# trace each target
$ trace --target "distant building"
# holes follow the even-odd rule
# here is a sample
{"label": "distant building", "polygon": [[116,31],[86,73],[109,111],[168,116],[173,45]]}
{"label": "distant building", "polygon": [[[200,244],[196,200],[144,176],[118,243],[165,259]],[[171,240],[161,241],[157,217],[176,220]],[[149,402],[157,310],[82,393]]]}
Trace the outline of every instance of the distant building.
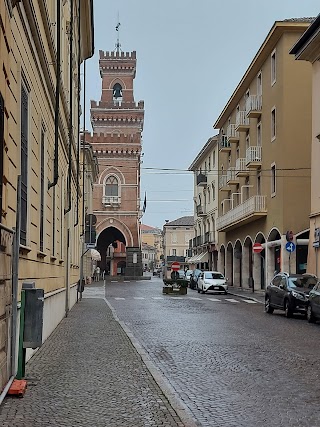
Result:
{"label": "distant building", "polygon": [[149,245],[145,243],[142,243],[142,258],[143,268],[146,269],[153,270],[156,266],[155,258],[156,254],[156,248],[153,246]]}
{"label": "distant building", "polygon": [[180,263],[182,269],[188,267],[187,259],[189,254],[189,241],[194,238],[195,231],[194,230],[194,216],[185,216],[164,224],[163,229],[163,241],[165,264],[166,268],[170,270],[172,262],[177,261]]}
{"label": "distant building", "polygon": [[155,267],[159,269],[162,265],[163,251],[163,241],[162,230],[158,228],[153,227],[143,224],[140,225],[141,235],[141,240],[142,242],[154,247],[156,249],[155,256]]}

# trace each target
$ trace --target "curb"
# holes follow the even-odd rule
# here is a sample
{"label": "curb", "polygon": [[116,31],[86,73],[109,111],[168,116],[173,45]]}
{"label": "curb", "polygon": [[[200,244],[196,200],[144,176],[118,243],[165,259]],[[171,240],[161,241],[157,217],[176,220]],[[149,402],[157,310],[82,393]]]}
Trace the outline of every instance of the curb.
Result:
{"label": "curb", "polygon": [[264,304],[264,302],[254,297],[241,294],[242,293],[230,292],[228,289],[228,294],[239,297],[244,299],[248,299],[256,302],[262,304]]}
{"label": "curb", "polygon": [[103,299],[108,306],[112,312],[114,318],[119,324],[122,328],[130,340],[133,346],[136,350],[152,376],[155,381],[182,422],[185,427],[199,427],[200,425],[194,419],[189,409],[183,402],[180,398],[177,397],[177,393],[174,388],[167,379],[155,365],[150,358],[148,354],[145,350],[140,344],[132,332],[124,322],[119,319],[117,315],[115,310],[107,299],[103,297]]}

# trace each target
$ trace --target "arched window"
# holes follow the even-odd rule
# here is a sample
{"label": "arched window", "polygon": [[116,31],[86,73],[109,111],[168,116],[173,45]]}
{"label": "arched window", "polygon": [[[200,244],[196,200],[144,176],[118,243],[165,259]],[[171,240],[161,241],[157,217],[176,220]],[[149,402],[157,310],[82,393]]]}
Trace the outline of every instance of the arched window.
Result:
{"label": "arched window", "polygon": [[114,176],[109,176],[106,181],[105,188],[105,195],[108,197],[118,197],[119,193],[118,179]]}

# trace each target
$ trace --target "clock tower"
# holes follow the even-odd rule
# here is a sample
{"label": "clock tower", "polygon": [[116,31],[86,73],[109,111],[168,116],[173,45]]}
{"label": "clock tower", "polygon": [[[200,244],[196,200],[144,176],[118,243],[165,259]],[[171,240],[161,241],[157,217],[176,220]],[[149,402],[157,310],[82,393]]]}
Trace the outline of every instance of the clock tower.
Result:
{"label": "clock tower", "polygon": [[97,248],[101,255],[101,261],[100,268],[112,276],[121,275],[135,277],[142,276],[142,259],[139,220],[141,216],[140,205],[140,177],[141,147],[144,118],[144,101],[135,102],[133,84],[136,73],[136,52],[123,52],[118,49],[116,52],[100,52],[99,64],[102,87],[100,102],[91,101],[91,120],[93,131],[92,135],[86,134],[86,141],[91,143],[99,165],[99,175],[93,191],[93,211],[97,218],[96,228],[97,234]]}

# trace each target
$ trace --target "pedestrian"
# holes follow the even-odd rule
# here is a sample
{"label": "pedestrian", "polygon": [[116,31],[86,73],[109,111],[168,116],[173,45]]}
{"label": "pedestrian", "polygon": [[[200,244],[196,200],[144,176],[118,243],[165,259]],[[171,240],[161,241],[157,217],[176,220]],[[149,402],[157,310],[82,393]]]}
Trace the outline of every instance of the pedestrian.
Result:
{"label": "pedestrian", "polygon": [[100,279],[100,268],[101,267],[97,266],[95,272],[95,277],[96,281],[99,281]]}

